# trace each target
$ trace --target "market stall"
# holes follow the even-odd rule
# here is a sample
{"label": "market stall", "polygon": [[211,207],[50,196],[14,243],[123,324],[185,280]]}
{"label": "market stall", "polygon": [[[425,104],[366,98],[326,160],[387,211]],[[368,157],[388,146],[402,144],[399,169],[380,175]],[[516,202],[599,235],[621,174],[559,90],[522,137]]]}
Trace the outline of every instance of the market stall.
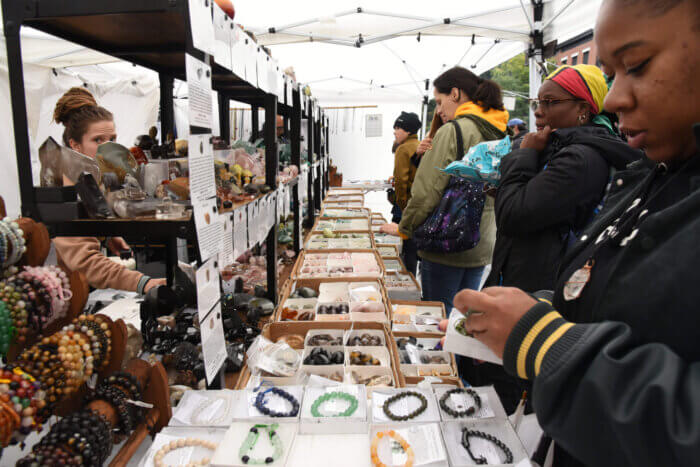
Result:
{"label": "market stall", "polygon": [[[527,8],[522,4],[483,14],[484,24],[470,24],[468,15],[442,22],[400,14],[391,18],[408,23],[386,34],[380,34],[386,14],[355,9],[356,14],[373,16],[371,34],[354,38],[357,22],[338,26],[338,37],[322,36],[325,19],[247,32],[220,3],[203,0],[128,0],[112,2],[34,0],[2,3],[14,141],[19,178],[22,217],[0,222],[2,278],[0,289],[0,351],[6,357],[0,383],[0,441],[5,449],[1,463],[87,465],[328,465],[405,465],[424,466],[501,465],[528,466],[530,445],[519,432],[520,416],[508,417],[493,387],[464,388],[453,351],[497,361],[465,333],[461,317],[437,302],[421,302],[421,284],[401,261],[401,239],[378,232],[387,219],[366,204],[370,194],[389,187],[373,173],[330,189],[331,120],[319,101],[263,47],[317,39],[356,47],[417,34],[465,37],[480,35],[469,48],[485,56],[503,40],[511,45],[493,56],[506,57],[531,45],[535,54],[544,44],[534,43],[566,9],[557,3],[543,17],[540,2]],[[39,148],[40,176],[32,160],[20,27],[25,26],[153,71],[158,75],[160,128],[153,136],[143,127],[134,147],[89,162],[49,138]],[[134,244],[158,245],[164,250],[167,285],[154,288],[143,297],[106,294],[89,301],[86,277],[45,264],[51,237],[121,237]],[[231,102],[250,106],[252,141],[232,140]],[[176,128],[173,92],[176,79],[187,83],[187,129]],[[46,183],[47,172],[60,170],[61,175],[93,178],[93,188]],[[510,22],[499,27],[488,26],[497,12],[506,12]],[[430,83],[412,77],[409,86],[420,83],[417,99],[420,104]],[[278,142],[278,115],[289,142]],[[451,320],[446,334],[437,327],[442,319]]]}

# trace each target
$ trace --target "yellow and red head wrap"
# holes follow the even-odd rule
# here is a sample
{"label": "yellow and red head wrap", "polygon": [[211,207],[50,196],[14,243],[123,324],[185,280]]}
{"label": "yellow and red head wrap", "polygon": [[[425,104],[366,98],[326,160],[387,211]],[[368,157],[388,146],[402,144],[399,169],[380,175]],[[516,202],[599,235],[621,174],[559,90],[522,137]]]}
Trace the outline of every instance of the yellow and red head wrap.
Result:
{"label": "yellow and red head wrap", "polygon": [[580,64],[572,66],[565,65],[558,68],[545,79],[554,81],[575,97],[584,100],[589,103],[593,112],[599,115],[603,109],[603,102],[608,91],[608,87],[603,72],[597,67],[593,65]]}

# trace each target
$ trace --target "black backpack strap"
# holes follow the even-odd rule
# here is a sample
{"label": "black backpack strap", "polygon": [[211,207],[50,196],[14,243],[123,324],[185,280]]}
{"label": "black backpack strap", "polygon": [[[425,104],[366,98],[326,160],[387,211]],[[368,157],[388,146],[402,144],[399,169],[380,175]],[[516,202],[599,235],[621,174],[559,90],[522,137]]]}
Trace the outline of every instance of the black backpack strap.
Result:
{"label": "black backpack strap", "polygon": [[451,122],[455,127],[457,143],[457,156],[455,160],[461,160],[464,156],[465,153],[464,148],[463,136],[462,133],[461,128],[457,120],[452,120]]}

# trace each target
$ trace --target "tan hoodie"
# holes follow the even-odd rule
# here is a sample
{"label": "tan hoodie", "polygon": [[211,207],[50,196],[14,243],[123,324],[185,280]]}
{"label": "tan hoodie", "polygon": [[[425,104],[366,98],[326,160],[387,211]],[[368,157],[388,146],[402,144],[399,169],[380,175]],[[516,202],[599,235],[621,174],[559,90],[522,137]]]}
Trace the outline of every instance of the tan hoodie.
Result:
{"label": "tan hoodie", "polygon": [[88,280],[89,285],[97,289],[111,288],[121,290],[136,292],[139,282],[143,274],[137,271],[132,271],[112,261],[102,254],[100,242],[96,237],[58,237],[53,239],[59,265],[64,266],[67,270],[82,272]]}

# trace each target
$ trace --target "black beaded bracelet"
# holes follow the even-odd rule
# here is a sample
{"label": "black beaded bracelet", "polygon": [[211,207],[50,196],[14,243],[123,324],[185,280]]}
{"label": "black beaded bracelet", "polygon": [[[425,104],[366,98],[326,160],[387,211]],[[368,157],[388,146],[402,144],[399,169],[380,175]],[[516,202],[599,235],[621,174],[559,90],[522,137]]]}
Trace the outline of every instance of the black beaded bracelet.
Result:
{"label": "black beaded bracelet", "polygon": [[118,415],[119,420],[117,432],[123,434],[128,434],[133,428],[132,414],[126,402],[126,395],[116,387],[101,385],[90,395],[86,398],[86,402],[88,402],[99,399],[109,403],[114,408]]}
{"label": "black beaded bracelet", "polygon": [[512,451],[499,439],[492,435],[481,431],[471,430],[467,428],[463,428],[462,433],[462,445],[467,451],[473,462],[478,465],[487,465],[488,463],[487,459],[482,456],[476,456],[472,453],[469,438],[472,437],[479,437],[492,443],[500,449],[504,453],[505,457],[504,461],[498,463],[507,464],[511,464],[513,461]]}
{"label": "black beaded bracelet", "polygon": [[[295,417],[299,411],[299,403],[293,395],[281,389],[273,387],[258,393],[254,404],[258,411],[266,416],[275,417]],[[279,412],[269,409],[266,405],[265,397],[268,393],[272,393],[289,401],[292,407],[290,411],[286,413],[284,412]]]}
{"label": "black beaded bracelet", "polygon": [[[384,414],[390,419],[394,421],[406,421],[415,418],[424,412],[427,408],[427,398],[422,393],[411,391],[406,391],[394,395],[385,400],[383,407]],[[407,415],[403,416],[398,416],[391,412],[389,408],[392,404],[401,399],[408,397],[415,397],[419,399],[421,403],[420,407]]]}
{"label": "black beaded bracelet", "polygon": [[[440,398],[439,403],[442,409],[448,414],[455,418],[466,417],[473,415],[478,410],[481,408],[481,399],[477,392],[469,388],[455,388],[444,393]],[[475,404],[464,410],[458,410],[450,408],[447,403],[447,399],[453,394],[467,394],[473,398]]]}
{"label": "black beaded bracelet", "polygon": [[105,380],[107,384],[119,386],[129,391],[132,400],[141,400],[142,397],[140,384],[137,378],[132,374],[125,372],[116,372],[112,374]]}

